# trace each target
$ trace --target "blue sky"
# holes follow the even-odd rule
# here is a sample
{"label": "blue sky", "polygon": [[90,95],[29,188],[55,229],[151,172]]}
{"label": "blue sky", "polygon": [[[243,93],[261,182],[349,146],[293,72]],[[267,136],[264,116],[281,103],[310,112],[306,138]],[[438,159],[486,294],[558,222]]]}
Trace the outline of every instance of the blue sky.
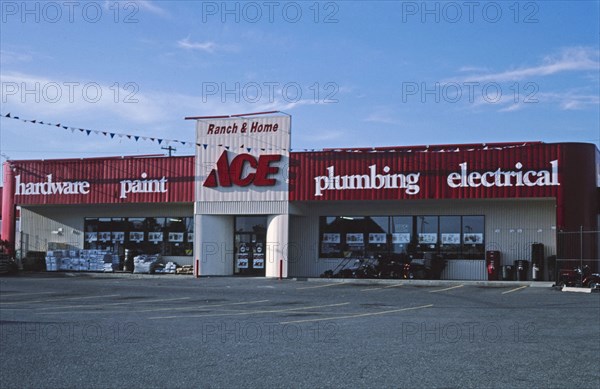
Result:
{"label": "blue sky", "polygon": [[[292,148],[296,150],[327,148],[541,140],[600,143],[600,9],[598,1],[448,2],[377,1],[269,2],[129,1],[51,2],[1,1],[0,48],[2,94],[1,113],[86,129],[162,139],[194,141],[194,122],[182,120],[185,116],[232,114],[280,109],[292,115]],[[115,155],[164,153],[164,143],[107,136],[1,118],[0,159],[70,158]],[[192,155],[194,149],[174,142],[175,155]]]}

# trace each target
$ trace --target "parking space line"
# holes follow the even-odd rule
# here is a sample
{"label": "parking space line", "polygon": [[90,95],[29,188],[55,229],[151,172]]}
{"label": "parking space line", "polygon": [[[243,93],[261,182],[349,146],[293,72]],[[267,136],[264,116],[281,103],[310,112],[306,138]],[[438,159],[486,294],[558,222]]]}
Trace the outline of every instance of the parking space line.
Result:
{"label": "parking space line", "polygon": [[521,286],[507,291],[502,292],[501,294],[506,294],[514,292],[528,287],[527,285],[523,285],[525,286]]}
{"label": "parking space line", "polygon": [[464,287],[464,285],[460,284],[462,285],[459,285],[442,289],[435,290],[431,291],[428,292],[430,293],[435,293],[439,292],[446,291],[458,288]]}
{"label": "parking space line", "polygon": [[23,304],[41,303],[56,302],[71,300],[79,300],[84,299],[99,298],[116,297],[121,295],[115,294],[111,295],[97,295],[91,296],[73,297],[69,297],[46,300],[21,301],[17,302],[6,302],[0,303],[0,306],[8,305]]}
{"label": "parking space line", "polygon": [[151,300],[147,300],[133,301],[113,303],[99,304],[82,305],[66,306],[57,306],[51,307],[37,308],[37,310],[44,310],[63,309],[84,308],[88,308],[110,306],[126,305],[135,304],[143,304],[157,302],[165,302],[169,301],[186,300],[191,298],[189,297],[180,297],[182,298],[159,299]]}
{"label": "parking space line", "polygon": [[300,323],[311,322],[324,321],[344,319],[350,319],[362,317],[366,317],[394,313],[412,310],[422,309],[432,307],[433,303],[428,305],[413,307],[405,308],[393,310],[384,311],[367,313],[350,315],[343,316],[322,318],[308,319],[297,320],[291,321],[281,322],[278,324],[285,324]]}
{"label": "parking space line", "polygon": [[164,308],[151,309],[143,310],[138,310],[134,312],[155,312],[159,311],[180,310],[186,310],[198,308],[198,309],[203,308],[219,307],[226,306],[238,305],[253,304],[268,302],[270,300],[259,300],[255,301],[239,302],[234,303],[212,304],[197,306],[178,307]]}
{"label": "parking space line", "polygon": [[118,310],[108,310],[86,311],[71,311],[49,312],[36,312],[37,314],[46,315],[66,314],[70,313],[77,314],[104,314],[121,313],[125,312],[130,313],[143,313],[147,312],[170,311],[183,310],[200,309],[204,309],[214,307],[229,306],[233,305],[256,304],[270,301],[268,300],[259,300],[257,301],[253,301],[230,303],[194,306],[192,305],[188,305],[184,307],[173,307],[150,309],[137,310],[130,307],[122,307],[127,309],[126,311],[122,309]]}
{"label": "parking space line", "polygon": [[0,298],[18,296],[27,296],[31,295],[48,294],[54,294],[58,292],[45,292],[27,293],[7,293],[9,294],[4,293],[4,294],[0,292]]}
{"label": "parking space line", "polygon": [[321,288],[335,286],[343,284],[343,282],[339,282],[337,283],[328,284],[322,285],[312,286],[306,287],[296,288],[296,290],[313,289],[317,288]]}
{"label": "parking space line", "polygon": [[390,285],[382,287],[378,287],[362,289],[359,291],[369,291],[386,289],[403,286],[405,284],[393,284],[395,285]]}
{"label": "parking space line", "polygon": [[351,304],[348,302],[342,303],[323,305],[303,307],[292,308],[276,310],[268,310],[248,311],[244,311],[232,313],[216,313],[193,315],[182,315],[172,316],[150,317],[150,320],[172,319],[187,318],[203,317],[224,316],[229,316],[250,315],[254,314],[275,313],[294,311],[310,309],[340,306]]}

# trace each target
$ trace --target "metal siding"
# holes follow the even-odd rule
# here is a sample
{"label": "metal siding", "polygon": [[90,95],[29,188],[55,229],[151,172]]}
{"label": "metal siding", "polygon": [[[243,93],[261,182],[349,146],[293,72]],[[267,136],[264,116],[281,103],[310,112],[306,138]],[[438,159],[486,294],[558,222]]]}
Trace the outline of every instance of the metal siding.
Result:
{"label": "metal siding", "polygon": [[[294,153],[290,154],[291,166],[290,200],[294,201],[359,200],[458,199],[540,197],[556,197],[559,190],[557,186],[489,187],[471,187],[451,188],[447,183],[447,176],[454,172],[460,172],[460,163],[467,162],[469,172],[496,171],[499,167],[504,171],[514,171],[516,163],[521,162],[523,166],[521,171],[536,170],[551,170],[549,163],[553,160],[558,160],[559,168],[559,182],[562,182],[563,176],[568,173],[561,169],[562,165],[560,149],[567,146],[556,144],[537,144],[527,146],[499,149],[434,152],[410,152],[406,151],[366,152],[335,151]],[[418,194],[410,195],[403,189],[382,189],[334,190],[324,191],[322,196],[315,196],[315,177],[327,175],[327,167],[335,166],[335,175],[344,175],[367,174],[369,165],[376,165],[379,174],[384,165],[391,168],[389,173],[420,173],[419,185],[420,189]]]}
{"label": "metal siding", "polygon": [[[319,216],[382,216],[404,215],[408,216],[423,215],[485,215],[485,250],[501,250],[502,265],[512,265],[515,259],[531,260],[531,243],[541,243],[545,244],[545,256],[556,254],[556,230],[555,199],[524,199],[522,200],[442,200],[432,201],[424,200],[396,202],[392,201],[346,202],[305,202],[296,204],[303,212],[302,216],[292,215],[290,223],[290,247],[289,276],[317,277],[326,270],[334,268],[340,263],[341,259],[319,259],[318,245],[319,241]],[[447,271],[452,273],[453,278],[464,279],[484,279],[487,275],[475,261],[471,261],[472,266],[460,266],[459,262],[450,266]]]}
{"label": "metal siding", "polygon": [[289,209],[288,202],[284,201],[247,202],[239,201],[229,201],[225,202],[197,202],[196,212],[200,214],[242,215],[250,215],[287,214]]}
{"label": "metal siding", "polygon": [[[17,204],[94,204],[184,202],[193,202],[194,157],[126,158],[34,161],[10,161],[16,168],[16,175],[20,175],[20,183],[41,182],[46,182],[48,175],[52,174],[52,182],[65,182],[88,181],[91,185],[87,194],[15,195]],[[120,181],[125,180],[143,180],[142,173],[147,173],[146,180],[160,179],[164,176],[167,180],[166,185],[167,193],[129,193],[126,198],[120,198]]]}

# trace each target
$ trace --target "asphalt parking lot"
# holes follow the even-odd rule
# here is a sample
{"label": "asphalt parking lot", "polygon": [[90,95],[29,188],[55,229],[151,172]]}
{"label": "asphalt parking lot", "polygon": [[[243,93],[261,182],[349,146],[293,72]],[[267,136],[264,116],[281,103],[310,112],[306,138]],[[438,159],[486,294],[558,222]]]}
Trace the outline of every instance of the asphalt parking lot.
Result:
{"label": "asphalt parking lot", "polygon": [[467,283],[448,286],[415,285],[405,281],[384,283],[278,280],[254,278],[201,278],[160,276],[140,278],[58,274],[0,277],[0,385],[4,388],[42,387],[46,388],[69,387],[101,388],[114,387],[142,388],[208,387],[212,388],[255,387],[538,388],[600,388],[600,294],[565,293],[549,288],[519,286],[483,287]]}

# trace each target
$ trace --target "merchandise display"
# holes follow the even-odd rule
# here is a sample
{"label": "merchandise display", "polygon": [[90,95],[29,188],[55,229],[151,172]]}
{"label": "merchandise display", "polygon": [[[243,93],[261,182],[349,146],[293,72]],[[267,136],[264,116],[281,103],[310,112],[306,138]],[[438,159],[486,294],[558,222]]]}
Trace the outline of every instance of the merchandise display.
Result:
{"label": "merchandise display", "polygon": [[119,256],[109,251],[99,250],[55,250],[47,252],[46,259],[46,271],[81,271],[104,272],[111,272],[118,270],[120,261]]}

